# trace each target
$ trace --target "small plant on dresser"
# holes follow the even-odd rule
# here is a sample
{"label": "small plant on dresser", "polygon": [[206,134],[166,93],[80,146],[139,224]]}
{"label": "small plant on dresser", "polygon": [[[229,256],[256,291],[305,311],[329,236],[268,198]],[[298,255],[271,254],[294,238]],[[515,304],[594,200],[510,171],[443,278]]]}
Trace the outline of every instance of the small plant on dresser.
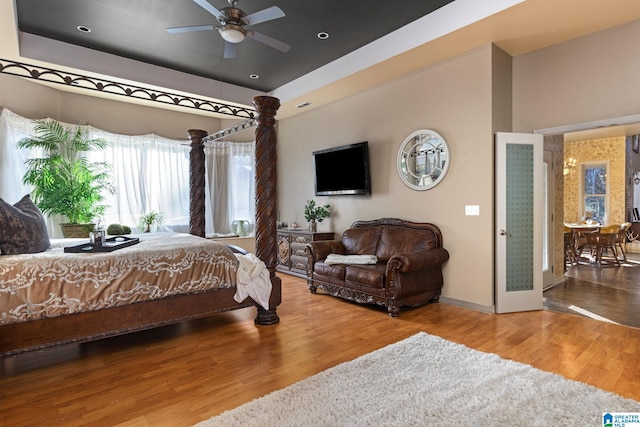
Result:
{"label": "small plant on dresser", "polygon": [[304,210],[304,214],[305,218],[309,223],[310,231],[315,232],[317,231],[317,222],[322,222],[326,218],[331,217],[331,207],[328,203],[322,206],[316,204],[315,200],[308,200],[305,206]]}

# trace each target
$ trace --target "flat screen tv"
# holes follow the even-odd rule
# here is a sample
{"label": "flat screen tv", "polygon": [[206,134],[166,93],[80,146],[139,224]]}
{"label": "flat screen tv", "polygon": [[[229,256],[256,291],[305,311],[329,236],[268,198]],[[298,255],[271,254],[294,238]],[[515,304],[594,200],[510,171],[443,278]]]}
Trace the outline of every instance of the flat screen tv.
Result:
{"label": "flat screen tv", "polygon": [[329,195],[371,195],[371,186],[369,166],[368,142],[363,142],[325,149],[313,152],[313,159],[315,175],[315,192],[316,196]]}

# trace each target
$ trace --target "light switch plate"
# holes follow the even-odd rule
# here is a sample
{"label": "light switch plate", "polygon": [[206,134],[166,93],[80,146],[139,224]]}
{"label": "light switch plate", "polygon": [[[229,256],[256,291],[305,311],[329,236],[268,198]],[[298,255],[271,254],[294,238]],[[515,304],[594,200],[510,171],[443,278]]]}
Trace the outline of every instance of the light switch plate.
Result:
{"label": "light switch plate", "polygon": [[465,205],[465,215],[470,216],[479,216],[479,205]]}

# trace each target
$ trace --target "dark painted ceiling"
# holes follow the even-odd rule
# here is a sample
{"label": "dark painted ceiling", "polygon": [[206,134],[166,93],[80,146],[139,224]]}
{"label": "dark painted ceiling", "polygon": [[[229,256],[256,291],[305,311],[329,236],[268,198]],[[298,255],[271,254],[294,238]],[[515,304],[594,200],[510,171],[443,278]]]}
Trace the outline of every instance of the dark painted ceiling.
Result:
{"label": "dark painted ceiling", "polygon": [[[238,0],[236,7],[250,14],[275,5],[284,10],[285,17],[257,24],[249,28],[290,45],[291,49],[286,54],[249,38],[239,45],[236,58],[223,59],[224,43],[217,30],[170,34],[165,29],[169,27],[218,24],[215,17],[191,0],[16,0],[18,24],[20,31],[220,81],[264,92],[268,92],[347,54],[451,2],[453,0],[306,0]],[[208,0],[218,10],[230,5],[224,0]],[[321,32],[328,32],[329,38],[322,40],[316,36]],[[91,29],[90,33],[78,31],[78,25]],[[259,79],[252,79],[250,75],[258,75]]]}

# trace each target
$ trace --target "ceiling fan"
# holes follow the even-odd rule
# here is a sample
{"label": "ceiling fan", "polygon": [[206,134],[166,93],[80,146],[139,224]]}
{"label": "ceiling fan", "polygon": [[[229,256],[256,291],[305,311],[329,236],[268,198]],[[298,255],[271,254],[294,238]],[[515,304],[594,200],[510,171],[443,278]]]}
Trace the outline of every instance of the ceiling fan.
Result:
{"label": "ceiling fan", "polygon": [[287,52],[290,48],[289,45],[258,32],[245,28],[248,26],[254,25],[279,18],[284,17],[285,13],[277,6],[273,6],[251,14],[247,14],[240,9],[235,7],[237,0],[228,0],[229,6],[219,10],[213,6],[206,0],[192,0],[197,4],[217,18],[219,24],[175,27],[167,28],[166,31],[173,34],[185,32],[211,30],[217,29],[222,37],[225,41],[224,58],[233,58],[236,56],[237,44],[243,41],[246,37],[250,37],[266,45],[283,52]]}

